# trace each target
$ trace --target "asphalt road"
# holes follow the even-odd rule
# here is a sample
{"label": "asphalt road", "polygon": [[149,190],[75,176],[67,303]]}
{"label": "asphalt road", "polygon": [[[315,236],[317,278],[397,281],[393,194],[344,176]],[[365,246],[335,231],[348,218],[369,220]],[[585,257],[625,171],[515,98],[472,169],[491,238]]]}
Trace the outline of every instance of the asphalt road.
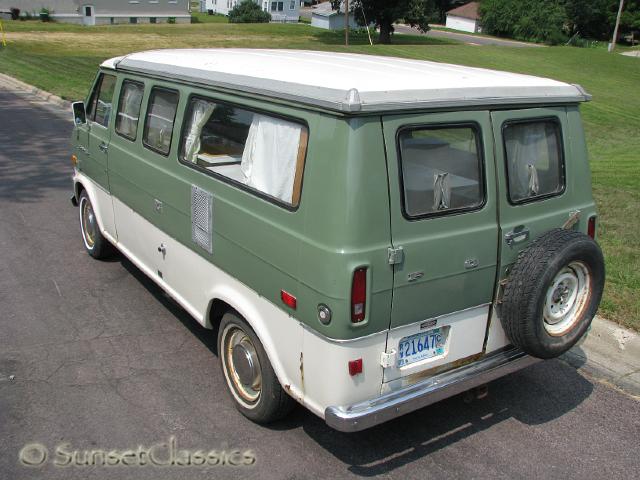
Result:
{"label": "asphalt road", "polygon": [[426,35],[430,37],[454,40],[474,45],[491,45],[513,47],[517,48],[530,47],[540,47],[540,45],[533,43],[522,42],[494,37],[469,34],[432,29],[425,33],[420,32],[419,30],[408,25],[396,24],[394,26],[396,34]]}
{"label": "asphalt road", "polygon": [[[350,435],[332,431],[318,418],[299,407],[286,422],[267,428],[254,425],[236,412],[226,392],[217,361],[214,338],[121,255],[106,263],[93,260],[83,252],[76,210],[70,203],[69,121],[67,112],[62,116],[0,89],[0,479],[220,478],[303,479],[381,476],[406,479],[492,478],[638,478],[640,474],[640,401],[581,376],[575,369],[559,361],[549,361],[491,383],[489,398],[467,404],[458,396],[365,432]],[[74,450],[80,451],[71,462],[86,463],[85,450],[95,450],[94,461],[100,463],[100,451],[150,448],[174,437],[178,449],[232,452],[235,448],[256,458],[252,466],[125,466],[60,466]],[[18,456],[26,444],[40,443],[24,452],[27,462],[40,463],[46,447],[48,455],[42,466],[24,466]],[[161,462],[169,458],[168,448],[161,445],[155,451]],[[185,464],[185,451],[175,457]],[[211,458],[233,458],[216,454]]]}

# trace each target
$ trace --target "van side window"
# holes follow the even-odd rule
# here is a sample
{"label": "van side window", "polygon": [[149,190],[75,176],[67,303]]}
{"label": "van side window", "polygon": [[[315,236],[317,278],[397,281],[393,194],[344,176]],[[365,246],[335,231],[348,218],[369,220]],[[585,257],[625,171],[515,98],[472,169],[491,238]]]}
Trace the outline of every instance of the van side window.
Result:
{"label": "van side window", "polygon": [[101,74],[100,78],[92,95],[87,116],[89,120],[93,121],[105,127],[108,127],[111,114],[114,93],[116,80],[115,76],[108,74]]}
{"label": "van side window", "polygon": [[307,128],[298,122],[221,103],[201,98],[195,97],[190,100],[185,120],[180,157],[181,162],[215,176],[220,176],[291,206],[297,206],[300,198],[302,175],[307,147],[308,133]]}
{"label": "van side window", "polygon": [[503,136],[508,179],[508,188],[509,198],[512,203],[521,203],[541,197],[545,197],[561,193],[564,189],[564,165],[560,127],[559,123],[553,119],[507,123],[503,129]]}
{"label": "van side window", "polygon": [[411,217],[422,217],[480,208],[484,202],[483,166],[480,151],[479,132],[473,125],[409,128],[401,130],[398,137],[400,152],[401,170],[405,213]]}
{"label": "van side window", "polygon": [[144,89],[144,85],[138,82],[134,82],[130,80],[124,80],[121,89],[118,109],[116,119],[115,129],[117,133],[132,141],[136,139],[142,100]]}
{"label": "van side window", "polygon": [[163,155],[167,156],[170,150],[173,130],[179,95],[177,91],[169,90],[155,86],[150,93],[146,116],[143,138],[143,142],[146,147]]}

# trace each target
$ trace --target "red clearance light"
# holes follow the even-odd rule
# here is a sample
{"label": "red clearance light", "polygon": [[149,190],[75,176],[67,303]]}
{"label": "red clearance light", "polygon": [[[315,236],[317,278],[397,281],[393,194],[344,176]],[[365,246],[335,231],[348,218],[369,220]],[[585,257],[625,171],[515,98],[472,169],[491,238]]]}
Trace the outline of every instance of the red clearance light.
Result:
{"label": "red clearance light", "polygon": [[593,239],[595,239],[596,229],[596,216],[593,216],[589,218],[588,223],[588,227],[587,234]]}
{"label": "red clearance light", "polygon": [[282,302],[291,308],[296,310],[297,305],[297,301],[295,296],[292,295],[284,290],[281,290],[281,298]]}
{"label": "red clearance light", "polygon": [[362,358],[359,358],[359,359],[351,361],[348,362],[349,372],[350,376],[354,376],[363,372],[363,363]]}
{"label": "red clearance light", "polygon": [[359,323],[365,319],[366,295],[366,279],[367,269],[365,267],[355,270],[353,277],[351,296],[351,319],[352,323]]}

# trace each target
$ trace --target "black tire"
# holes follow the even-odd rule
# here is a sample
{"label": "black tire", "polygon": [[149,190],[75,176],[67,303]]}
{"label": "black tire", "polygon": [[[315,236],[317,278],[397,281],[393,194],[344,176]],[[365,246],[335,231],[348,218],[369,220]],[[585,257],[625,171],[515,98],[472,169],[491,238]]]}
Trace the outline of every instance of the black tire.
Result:
{"label": "black tire", "polygon": [[[96,259],[104,259],[109,257],[113,254],[114,249],[110,242],[102,235],[94,213],[92,204],[86,191],[82,190],[78,200],[80,224],[82,238],[85,249],[89,255]],[[88,219],[91,215],[92,219]]]}
{"label": "black tire", "polygon": [[[555,229],[540,237],[520,253],[507,279],[500,307],[500,319],[506,334],[513,344],[533,356],[544,359],[557,357],[573,347],[588,329],[600,303],[605,282],[605,267],[602,253],[597,243],[585,234],[571,230]],[[576,296],[571,293],[575,288]],[[567,315],[561,315],[566,309]]]}
{"label": "black tire", "polygon": [[[218,353],[220,360],[220,365],[231,397],[237,409],[246,417],[254,422],[261,424],[268,424],[282,419],[289,414],[295,405],[295,401],[286,393],[280,384],[270,363],[262,344],[253,330],[244,319],[232,312],[228,312],[222,317],[218,333]],[[247,391],[252,395],[255,391],[253,382],[243,383],[239,375],[234,375],[235,369],[232,365],[234,361],[233,354],[235,348],[229,348],[229,342],[238,338],[229,336],[236,335],[245,335],[243,342],[247,339],[254,348],[261,376],[259,390],[256,399],[246,399]],[[246,351],[243,346],[242,352]]]}

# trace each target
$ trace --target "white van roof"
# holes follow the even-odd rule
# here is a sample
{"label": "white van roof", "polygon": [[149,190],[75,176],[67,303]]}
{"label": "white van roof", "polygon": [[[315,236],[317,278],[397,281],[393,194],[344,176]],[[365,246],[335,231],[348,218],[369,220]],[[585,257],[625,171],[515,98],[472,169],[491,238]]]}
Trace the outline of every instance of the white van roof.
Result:
{"label": "white van roof", "polygon": [[226,49],[172,49],[140,52],[104,61],[102,67],[172,79],[242,92],[254,93],[277,99],[289,100],[340,112],[385,112],[397,110],[456,107],[471,107],[480,105],[573,103],[590,100],[590,96],[579,86],[539,77],[433,62],[357,54],[294,50]]}

